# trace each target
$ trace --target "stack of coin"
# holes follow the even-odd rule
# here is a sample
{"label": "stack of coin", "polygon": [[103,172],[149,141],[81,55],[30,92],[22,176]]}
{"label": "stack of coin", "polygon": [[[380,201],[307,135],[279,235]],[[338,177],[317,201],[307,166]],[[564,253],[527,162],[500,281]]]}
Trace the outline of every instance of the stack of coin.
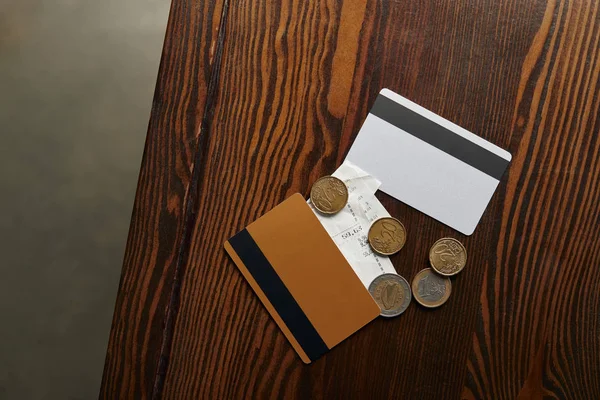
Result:
{"label": "stack of coin", "polygon": [[457,240],[453,238],[442,238],[435,242],[430,249],[429,256],[429,260],[432,268],[427,268],[419,272],[415,277],[412,284],[413,293],[417,302],[422,305],[429,308],[439,307],[447,301],[451,293],[451,282],[449,277],[458,274],[465,267],[467,255],[465,247]]}
{"label": "stack of coin", "polygon": [[[387,273],[379,276],[373,280],[369,287],[369,291],[381,310],[381,316],[388,317],[393,317],[402,314],[408,307],[412,298],[410,286],[406,280],[402,276],[391,273]],[[403,224],[397,219],[390,217],[384,217],[376,220],[372,223],[368,233],[368,241],[372,249],[380,255],[387,256],[392,255],[401,250],[406,241],[406,230]]]}
{"label": "stack of coin", "polygon": [[[387,317],[397,316],[404,312],[410,303],[410,299],[414,296],[415,300],[424,307],[435,308],[444,304],[450,297],[452,290],[451,277],[462,271],[466,264],[467,257],[465,248],[458,240],[451,238],[442,238],[434,243],[430,249],[429,258],[432,267],[421,270],[414,278],[412,284],[412,297],[410,287],[404,278],[396,274],[383,274],[376,278],[369,286],[369,291],[381,309],[381,315]],[[406,231],[400,222],[392,218],[383,218],[374,222],[369,232],[369,242],[375,251],[383,255],[393,254],[400,250],[406,241]]]}
{"label": "stack of coin", "polygon": [[348,199],[348,189],[343,181],[333,176],[324,176],[316,181],[311,188],[310,199],[314,207],[322,214],[334,214],[342,210],[347,203]]}
{"label": "stack of coin", "polygon": [[[465,266],[467,257],[465,247],[457,240],[453,238],[442,238],[435,242],[429,251],[429,260],[432,268],[423,269],[414,278],[412,284],[412,290],[406,279],[397,274],[385,273],[374,279],[369,286],[369,291],[381,310],[381,316],[392,317],[400,315],[408,308],[413,295],[418,303],[429,308],[439,307],[449,299],[452,289],[450,277],[460,273]],[[368,241],[373,251],[383,256],[393,255],[401,250],[406,242],[407,234],[406,229],[400,221],[391,217],[384,217],[376,220],[372,223],[368,233]],[[346,206],[348,199],[348,190],[343,181],[332,176],[324,176],[314,183],[311,190],[310,199],[316,210],[323,214],[335,214]]]}

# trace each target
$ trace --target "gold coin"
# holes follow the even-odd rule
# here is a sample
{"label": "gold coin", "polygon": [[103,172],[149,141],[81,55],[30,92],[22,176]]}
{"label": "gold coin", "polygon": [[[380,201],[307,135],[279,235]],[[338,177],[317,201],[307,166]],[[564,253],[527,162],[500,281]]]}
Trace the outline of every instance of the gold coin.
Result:
{"label": "gold coin", "polygon": [[419,272],[415,277],[412,283],[412,290],[415,300],[424,307],[431,308],[439,307],[447,301],[451,293],[451,282],[449,278],[437,274],[430,268],[426,268]]}
{"label": "gold coin", "polygon": [[312,187],[310,197],[311,202],[318,211],[324,214],[335,214],[344,208],[348,200],[348,189],[343,181],[333,176],[324,176],[317,180]]}
{"label": "gold coin", "polygon": [[429,254],[429,260],[434,270],[438,273],[445,276],[452,276],[458,274],[466,266],[467,255],[465,247],[457,240],[453,238],[442,238],[435,242],[431,248]]}
{"label": "gold coin", "polygon": [[391,217],[383,217],[373,222],[368,233],[368,240],[372,248],[378,253],[382,255],[391,255],[396,253],[404,246],[406,239],[406,230],[402,223],[396,219]]}
{"label": "gold coin", "polygon": [[369,286],[369,292],[381,309],[380,315],[384,317],[394,317],[403,313],[408,307],[412,298],[409,284],[402,276],[392,273],[385,273],[375,278]]}

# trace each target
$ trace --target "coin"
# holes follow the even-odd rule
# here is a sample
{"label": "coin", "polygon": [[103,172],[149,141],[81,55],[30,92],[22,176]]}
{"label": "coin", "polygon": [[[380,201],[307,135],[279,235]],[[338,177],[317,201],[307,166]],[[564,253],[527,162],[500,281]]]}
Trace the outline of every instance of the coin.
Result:
{"label": "coin", "polygon": [[447,301],[451,293],[451,282],[449,278],[438,275],[431,268],[427,268],[420,271],[415,277],[412,283],[412,291],[417,302],[425,307],[432,308],[439,307]]}
{"label": "coin", "polygon": [[381,309],[380,315],[384,317],[393,317],[402,314],[409,306],[411,299],[411,291],[408,282],[402,276],[391,273],[387,273],[379,276],[373,280],[369,286],[369,292]]}
{"label": "coin", "polygon": [[338,212],[344,208],[348,200],[348,189],[343,181],[333,176],[324,176],[317,180],[312,187],[310,197],[311,202],[318,211],[324,214],[333,214]]}
{"label": "coin", "polygon": [[445,276],[452,276],[457,274],[465,267],[467,256],[465,247],[457,240],[453,238],[442,238],[435,242],[431,248],[429,254],[429,260],[434,270],[438,273]]}
{"label": "coin", "polygon": [[406,239],[406,230],[402,223],[396,219],[391,217],[383,217],[373,222],[368,233],[368,240],[372,248],[378,253],[384,255],[391,255],[396,253],[404,246]]}

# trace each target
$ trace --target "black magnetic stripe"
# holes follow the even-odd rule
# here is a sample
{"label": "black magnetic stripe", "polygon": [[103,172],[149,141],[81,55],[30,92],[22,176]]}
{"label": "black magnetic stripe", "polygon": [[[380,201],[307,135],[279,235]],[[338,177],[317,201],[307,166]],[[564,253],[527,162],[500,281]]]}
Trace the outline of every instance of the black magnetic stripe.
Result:
{"label": "black magnetic stripe", "polygon": [[230,239],[229,242],[237,254],[275,309],[311,361],[315,360],[328,351],[327,346],[269,262],[248,231],[244,229]]}
{"label": "black magnetic stripe", "polygon": [[509,161],[472,142],[423,116],[390,99],[383,95],[379,95],[373,107],[370,112],[376,116],[460,160],[496,179],[500,180],[508,165]]}

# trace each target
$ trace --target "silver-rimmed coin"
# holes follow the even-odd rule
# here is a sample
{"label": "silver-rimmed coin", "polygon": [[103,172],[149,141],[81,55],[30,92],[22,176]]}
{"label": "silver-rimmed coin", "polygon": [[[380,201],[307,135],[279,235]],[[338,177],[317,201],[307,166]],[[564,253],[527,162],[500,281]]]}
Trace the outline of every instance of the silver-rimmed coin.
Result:
{"label": "silver-rimmed coin", "polygon": [[369,286],[369,292],[381,309],[380,315],[384,317],[394,317],[403,313],[408,307],[412,298],[410,286],[406,280],[402,276],[391,273],[387,273],[379,276],[373,280]]}

